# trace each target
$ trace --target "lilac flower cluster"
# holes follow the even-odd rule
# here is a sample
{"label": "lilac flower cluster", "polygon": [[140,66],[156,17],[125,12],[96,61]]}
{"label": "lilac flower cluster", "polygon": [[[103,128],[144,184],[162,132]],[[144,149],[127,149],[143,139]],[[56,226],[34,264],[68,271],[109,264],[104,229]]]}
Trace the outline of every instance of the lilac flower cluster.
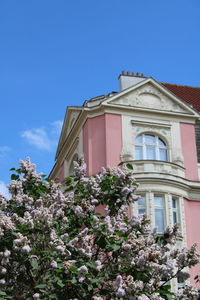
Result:
{"label": "lilac flower cluster", "polygon": [[[184,270],[195,265],[199,259],[195,245],[188,249],[180,249],[176,247],[176,240],[181,238],[177,226],[166,228],[162,240],[158,243],[156,231],[151,228],[148,218],[144,215],[128,219],[127,214],[130,204],[139,198],[134,193],[137,186],[134,180],[133,172],[123,167],[112,169],[103,168],[101,173],[90,177],[86,177],[86,166],[84,162],[75,162],[74,167],[75,177],[69,179],[70,185],[66,193],[62,191],[60,184],[42,180],[42,174],[37,174],[35,167],[28,158],[25,162],[20,160],[19,177],[11,181],[9,188],[11,200],[0,195],[0,288],[4,294],[14,299],[16,294],[20,294],[21,299],[36,299],[47,300],[51,298],[58,300],[116,300],[120,299],[141,300],[162,300],[165,292],[162,286],[170,282],[171,278],[178,276],[187,281],[189,274]],[[193,299],[197,293],[189,285],[172,297],[179,299],[186,297]],[[96,213],[99,205],[104,206],[105,214]]]}

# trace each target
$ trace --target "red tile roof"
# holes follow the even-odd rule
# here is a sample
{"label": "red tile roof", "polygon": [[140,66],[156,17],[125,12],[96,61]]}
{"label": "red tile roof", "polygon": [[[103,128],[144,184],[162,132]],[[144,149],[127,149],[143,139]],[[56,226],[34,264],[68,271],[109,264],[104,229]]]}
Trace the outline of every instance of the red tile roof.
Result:
{"label": "red tile roof", "polygon": [[167,83],[160,83],[164,86],[174,94],[178,97],[183,100],[187,103],[192,105],[194,109],[198,110],[200,113],[200,87],[194,87],[179,85]]}

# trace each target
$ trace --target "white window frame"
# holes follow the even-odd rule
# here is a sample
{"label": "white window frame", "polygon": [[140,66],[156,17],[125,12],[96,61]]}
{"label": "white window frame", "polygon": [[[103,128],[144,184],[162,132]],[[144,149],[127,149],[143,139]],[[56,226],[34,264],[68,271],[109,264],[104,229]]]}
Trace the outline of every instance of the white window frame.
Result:
{"label": "white window frame", "polygon": [[[166,152],[166,159],[163,161],[169,161],[168,148],[166,144],[163,140],[162,138],[161,138],[157,135],[150,133],[144,133],[135,137],[135,157],[137,152],[136,150],[137,148],[141,148],[141,152],[140,154],[142,158],[135,158],[138,160],[142,159],[143,160],[161,160],[160,151],[161,150],[165,150]],[[149,158],[148,155],[147,150],[149,146],[155,150],[155,158],[153,159]],[[149,143],[146,141],[146,137],[148,136],[152,136],[155,138],[155,142],[151,143]],[[137,140],[140,136],[142,138],[142,142],[140,143],[137,142]],[[160,141],[164,144],[163,146],[159,144],[159,140]]]}
{"label": "white window frame", "polygon": [[[173,195],[172,196],[171,200],[172,210],[172,225],[178,224],[179,226],[180,224],[180,209],[179,198]],[[174,222],[174,214],[176,214],[176,222]],[[173,200],[176,206],[174,208],[173,205]]]}

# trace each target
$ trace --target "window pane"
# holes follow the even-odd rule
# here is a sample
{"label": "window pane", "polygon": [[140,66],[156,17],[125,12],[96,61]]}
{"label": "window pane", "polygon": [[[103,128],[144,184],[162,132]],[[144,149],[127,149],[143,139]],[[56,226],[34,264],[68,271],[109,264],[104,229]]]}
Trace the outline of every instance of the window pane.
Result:
{"label": "window pane", "polygon": [[176,224],[177,222],[177,212],[175,210],[173,213],[173,224]]}
{"label": "window pane", "polygon": [[138,205],[141,206],[145,206],[146,204],[145,198],[146,197],[142,196],[141,197],[138,201]]}
{"label": "window pane", "polygon": [[136,137],[135,142],[137,144],[142,144],[142,135],[140,135]]}
{"label": "window pane", "polygon": [[160,155],[160,160],[167,161],[167,150],[165,149],[159,149]]}
{"label": "window pane", "polygon": [[159,138],[158,137],[159,146],[167,147],[166,146],[166,144]]}
{"label": "window pane", "polygon": [[155,136],[151,135],[145,135],[145,144],[155,144]]}
{"label": "window pane", "polygon": [[161,196],[154,196],[154,206],[163,208],[164,206],[164,198]]}
{"label": "window pane", "polygon": [[155,224],[157,228],[158,233],[159,232],[163,232],[164,230],[164,211],[161,209],[155,209]]}
{"label": "window pane", "polygon": [[150,159],[155,160],[156,158],[156,154],[155,147],[147,146],[146,149],[146,153],[147,159]]}
{"label": "window pane", "polygon": [[178,207],[176,205],[176,199],[172,198],[172,207],[174,208]]}
{"label": "window pane", "polygon": [[137,146],[135,147],[136,157],[135,156],[136,160],[142,160],[143,159],[143,155],[142,152],[143,148],[141,146]]}
{"label": "window pane", "polygon": [[143,207],[142,209],[138,209],[138,213],[139,215],[147,213],[146,212],[146,211]]}

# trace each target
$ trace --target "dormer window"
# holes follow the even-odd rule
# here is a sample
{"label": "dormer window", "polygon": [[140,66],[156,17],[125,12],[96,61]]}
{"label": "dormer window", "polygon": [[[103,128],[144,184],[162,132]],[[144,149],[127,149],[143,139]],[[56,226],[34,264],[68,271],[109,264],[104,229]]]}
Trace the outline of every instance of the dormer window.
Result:
{"label": "dormer window", "polygon": [[140,134],[142,135],[137,136],[135,140],[135,159],[138,160],[155,160],[168,161],[168,154],[167,147],[165,143],[161,138],[156,135],[148,134]]}

